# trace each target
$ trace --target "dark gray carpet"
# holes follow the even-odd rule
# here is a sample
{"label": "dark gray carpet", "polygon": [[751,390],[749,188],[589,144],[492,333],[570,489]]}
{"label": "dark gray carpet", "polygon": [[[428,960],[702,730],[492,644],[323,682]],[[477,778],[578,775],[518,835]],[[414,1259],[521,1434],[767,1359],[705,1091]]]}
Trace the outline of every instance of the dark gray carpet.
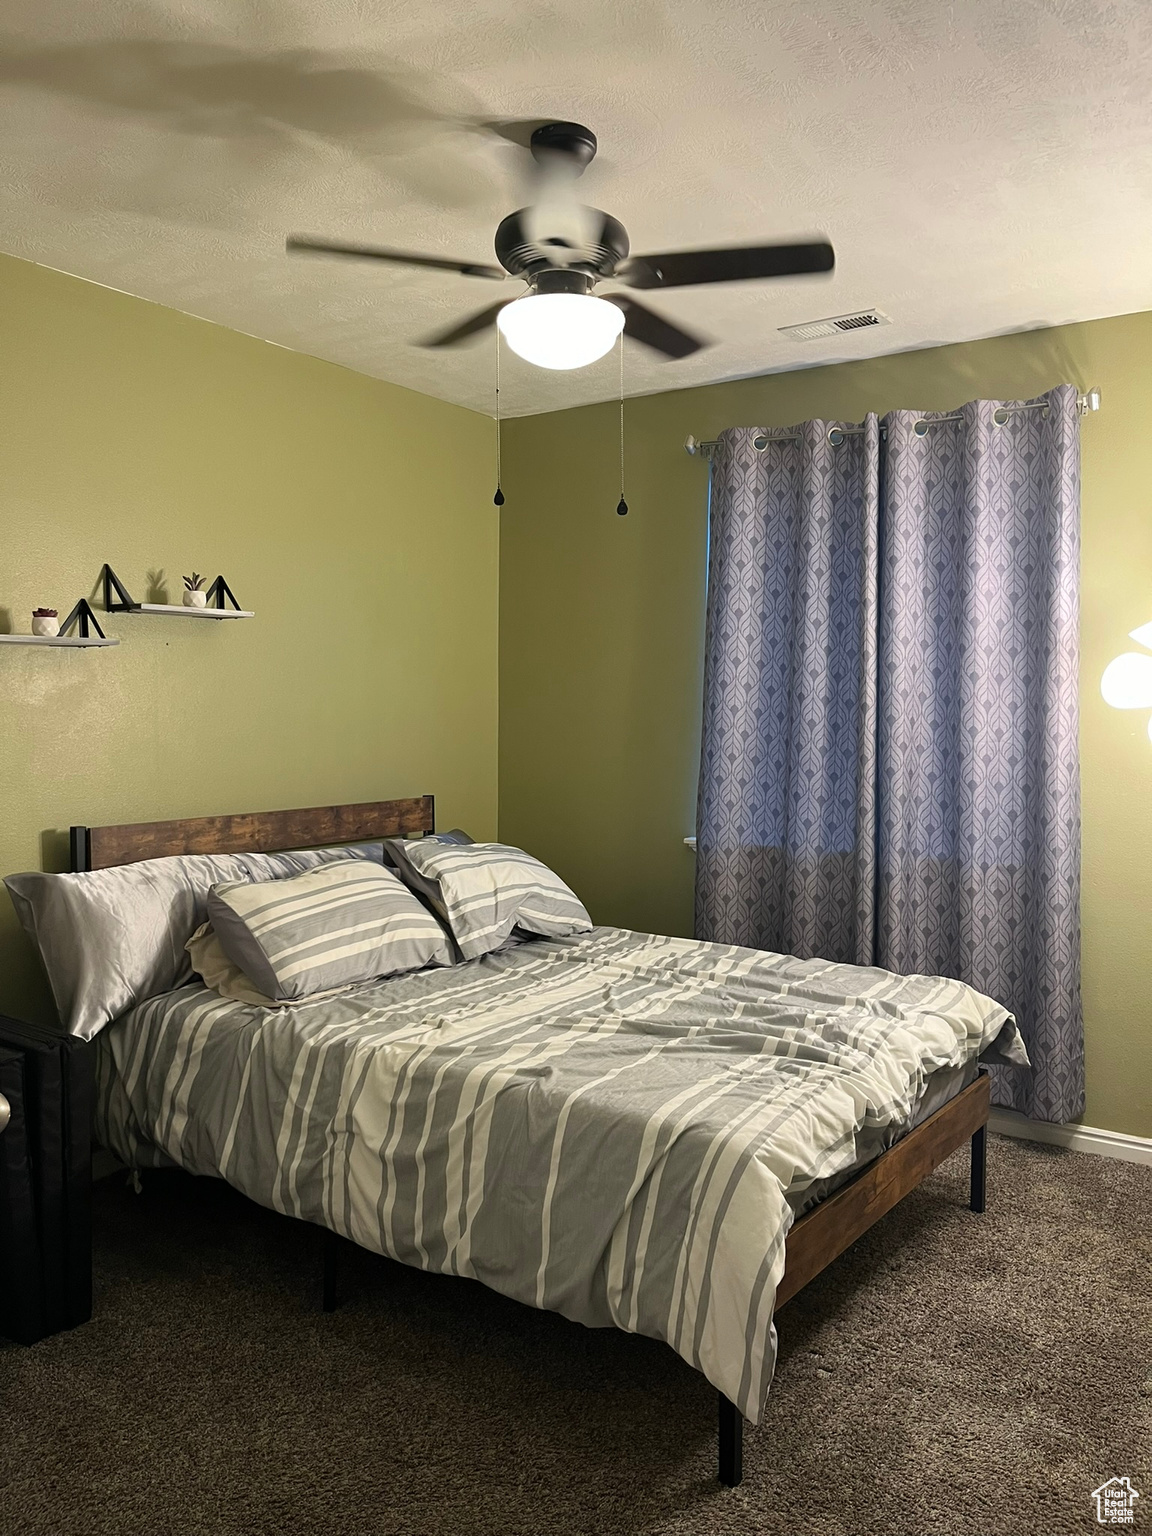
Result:
{"label": "dark gray carpet", "polygon": [[989,1213],[978,1219],[966,1210],[966,1157],[959,1154],[779,1315],[780,1360],[765,1424],[746,1435],[746,1483],[733,1493],[714,1484],[715,1393],[663,1345],[611,1331],[592,1331],[519,1306],[468,1282],[419,1274],[346,1246],[344,1307],[327,1317],[318,1310],[318,1234],[252,1206],[218,1183],[153,1174],[138,1198],[117,1177],[97,1188],[97,1312],[90,1325],[27,1350],[0,1344],[0,1531],[31,1536],[517,1536],[521,1533],[779,1533],[783,1536],[984,1536],[1097,1531],[1089,1492],[1110,1475],[1127,1474],[1142,1492],[1136,1528],[1152,1524],[1152,1169],[993,1138]]}

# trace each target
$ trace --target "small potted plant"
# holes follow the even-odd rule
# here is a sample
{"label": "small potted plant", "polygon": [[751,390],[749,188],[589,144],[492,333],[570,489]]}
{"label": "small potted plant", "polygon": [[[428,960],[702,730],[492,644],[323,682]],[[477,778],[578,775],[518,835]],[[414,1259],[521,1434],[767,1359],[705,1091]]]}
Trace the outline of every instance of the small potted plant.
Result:
{"label": "small potted plant", "polygon": [[205,608],[207,601],[207,594],[203,587],[205,578],[198,573],[193,572],[192,574],[183,578],[185,589],[183,596],[183,604],[191,608]]}
{"label": "small potted plant", "polygon": [[32,633],[37,636],[54,637],[59,634],[58,610],[46,607],[39,607],[32,612]]}

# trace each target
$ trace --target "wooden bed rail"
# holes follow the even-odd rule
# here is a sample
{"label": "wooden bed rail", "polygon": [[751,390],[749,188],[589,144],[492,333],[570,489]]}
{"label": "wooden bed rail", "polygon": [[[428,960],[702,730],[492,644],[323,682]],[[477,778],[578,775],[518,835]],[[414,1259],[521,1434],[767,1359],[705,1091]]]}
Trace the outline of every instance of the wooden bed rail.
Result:
{"label": "wooden bed rail", "polygon": [[786,1268],[774,1302],[777,1311],[967,1140],[973,1138],[988,1121],[990,1105],[990,1078],[983,1072],[975,1081],[793,1225],[786,1241]]}
{"label": "wooden bed rail", "polygon": [[[785,1271],[776,1294],[775,1311],[779,1310],[966,1141],[971,1143],[970,1209],[979,1214],[985,1210],[986,1138],[990,1106],[990,1077],[982,1070],[976,1080],[794,1224],[787,1238]],[[736,1487],[742,1479],[742,1416],[722,1393],[719,1398],[719,1481],[726,1486]]]}

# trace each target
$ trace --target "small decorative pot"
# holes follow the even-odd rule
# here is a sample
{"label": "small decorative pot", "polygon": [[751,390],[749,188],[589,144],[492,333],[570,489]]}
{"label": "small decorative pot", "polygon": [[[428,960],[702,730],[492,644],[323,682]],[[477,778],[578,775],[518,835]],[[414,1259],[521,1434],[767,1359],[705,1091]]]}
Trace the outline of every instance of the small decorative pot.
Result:
{"label": "small decorative pot", "polygon": [[33,616],[32,621],[32,633],[37,636],[48,637],[56,637],[59,633],[59,618],[54,616]]}
{"label": "small decorative pot", "polygon": [[205,608],[207,604],[207,595],[206,591],[200,590],[195,591],[186,589],[183,594],[183,604],[191,608]]}

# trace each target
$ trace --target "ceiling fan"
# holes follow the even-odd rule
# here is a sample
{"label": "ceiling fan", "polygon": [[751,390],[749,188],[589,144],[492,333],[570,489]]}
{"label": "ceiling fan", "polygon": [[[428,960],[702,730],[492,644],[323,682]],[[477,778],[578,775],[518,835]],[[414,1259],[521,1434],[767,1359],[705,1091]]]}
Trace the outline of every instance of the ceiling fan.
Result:
{"label": "ceiling fan", "polygon": [[651,310],[627,293],[594,294],[597,285],[609,279],[631,289],[648,290],[829,272],[835,267],[833,247],[824,240],[631,256],[626,230],[614,216],[575,202],[570,189],[597,153],[597,138],[587,127],[568,122],[551,122],[535,128],[529,146],[543,181],[541,199],[503,219],[494,235],[497,266],[293,235],[286,242],[290,252],[365,258],[501,281],[510,276],[524,280],[530,292],[518,298],[504,299],[424,341],[430,347],[453,346],[496,324],[513,351],[535,365],[558,370],[582,367],[605,355],[622,332],[668,358],[687,358],[707,344]]}

